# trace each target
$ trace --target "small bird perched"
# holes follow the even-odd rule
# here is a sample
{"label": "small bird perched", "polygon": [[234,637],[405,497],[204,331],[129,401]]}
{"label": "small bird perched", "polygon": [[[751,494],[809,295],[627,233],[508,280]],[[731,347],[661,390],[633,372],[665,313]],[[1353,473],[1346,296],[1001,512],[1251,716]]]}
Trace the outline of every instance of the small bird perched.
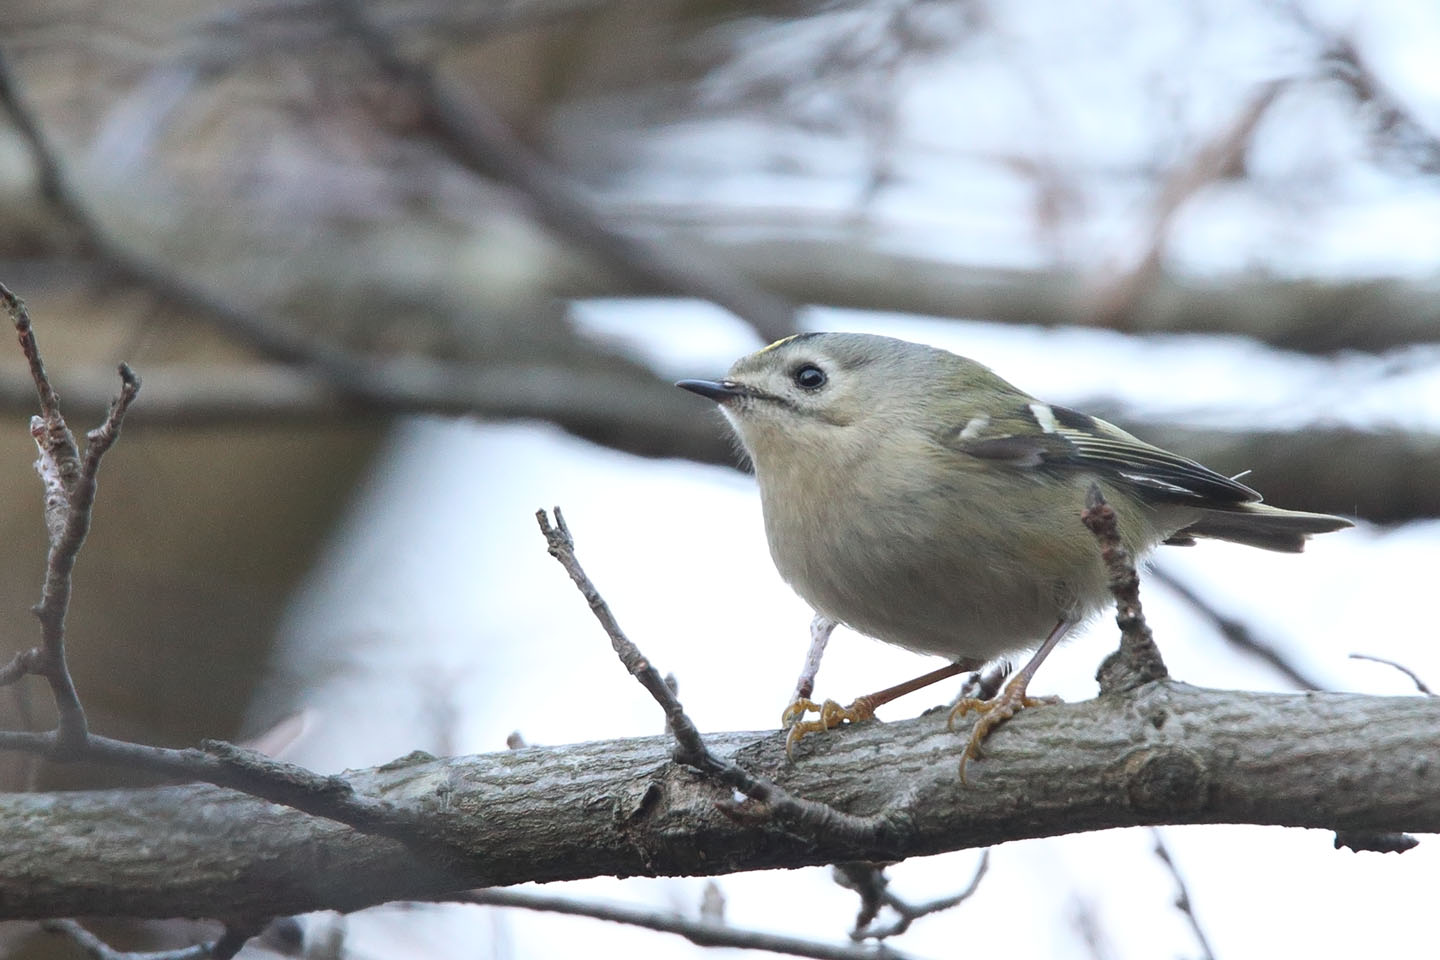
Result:
{"label": "small bird perched", "polygon": [[873,716],[874,708],[912,690],[1039,644],[1037,652],[992,701],[960,701],[950,719],[973,709],[980,714],[961,761],[973,758],[986,735],[1018,709],[1040,702],[1025,695],[1029,679],[1068,629],[1103,608],[1109,596],[1099,549],[1079,520],[1089,486],[1097,484],[1117,515],[1124,546],[1137,558],[1161,543],[1184,545],[1209,537],[1282,552],[1300,552],[1308,536],[1352,526],[1341,517],[1268,507],[1254,489],[1085,414],[1036,400],[975,361],[926,345],[871,334],[811,333],[788,337],[737,361],[723,380],[682,380],[676,385],[718,402],[755,466],[770,552],[781,575],[822,617],[907,649],[950,658],[952,665],[840,707],[800,699],[785,712],[787,721],[817,710],[821,719],[792,725],[788,746],[805,734]]}

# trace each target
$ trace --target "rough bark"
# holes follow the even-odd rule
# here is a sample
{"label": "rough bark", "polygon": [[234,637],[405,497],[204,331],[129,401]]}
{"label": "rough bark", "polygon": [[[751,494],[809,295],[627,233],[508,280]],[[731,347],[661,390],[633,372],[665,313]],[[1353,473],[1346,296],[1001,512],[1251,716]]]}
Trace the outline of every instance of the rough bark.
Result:
{"label": "rough bark", "polygon": [[442,760],[420,755],[352,776],[364,790],[423,805],[461,855],[442,868],[424,864],[397,841],[361,835],[338,824],[207,785],[142,790],[0,796],[0,918],[88,915],[236,917],[277,915],[431,896],[451,888],[612,875],[700,875],[861,859],[898,859],[1019,839],[1138,824],[1239,822],[1359,831],[1440,832],[1440,699],[1328,694],[1282,695],[1209,691],[1167,682],[1144,686],[1132,695],[1029,711],[997,731],[964,787],[956,777],[959,743],[937,712],[898,723],[872,724],[805,741],[794,763],[784,761],[783,738],[778,732],[718,734],[707,738],[711,748],[803,795],[860,815],[887,814],[896,828],[883,846],[862,849],[828,837],[794,836],[761,817],[725,815],[731,792],[671,762],[669,737],[588,743]]}

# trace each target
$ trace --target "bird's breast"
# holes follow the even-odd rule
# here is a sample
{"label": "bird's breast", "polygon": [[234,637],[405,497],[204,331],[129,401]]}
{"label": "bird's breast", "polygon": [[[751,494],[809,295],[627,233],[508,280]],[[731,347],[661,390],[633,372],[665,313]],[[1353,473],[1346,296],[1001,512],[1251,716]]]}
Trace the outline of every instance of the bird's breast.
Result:
{"label": "bird's breast", "polygon": [[1024,509],[996,514],[998,498],[966,476],[879,475],[861,470],[799,488],[793,483],[760,483],[771,555],[784,579],[819,612],[869,635],[918,651],[946,656],[991,659],[1036,644],[1067,611],[1075,611],[1082,590],[1075,582],[1070,562],[1056,554],[1053,532]]}

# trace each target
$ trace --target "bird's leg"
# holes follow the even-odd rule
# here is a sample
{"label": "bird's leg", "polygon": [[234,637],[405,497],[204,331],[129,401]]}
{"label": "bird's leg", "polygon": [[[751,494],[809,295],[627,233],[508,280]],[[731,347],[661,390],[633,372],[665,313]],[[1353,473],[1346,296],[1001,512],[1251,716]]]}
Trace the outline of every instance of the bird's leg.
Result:
{"label": "bird's leg", "polygon": [[[782,716],[782,725],[790,725],[786,743],[787,756],[792,754],[794,744],[809,733],[826,731],[846,722],[853,723],[873,718],[875,709],[902,696],[958,674],[976,669],[979,665],[975,661],[963,659],[908,681],[856,699],[848,707],[842,707],[835,701],[829,699],[818,705],[806,698],[798,699],[788,707]],[[799,720],[807,711],[820,713],[820,720]]]}
{"label": "bird's leg", "polygon": [[960,763],[960,778],[964,783],[967,760],[978,757],[980,745],[994,729],[1023,709],[1040,705],[1060,702],[1058,697],[1029,697],[1026,692],[1028,684],[1041,664],[1059,643],[1074,624],[1070,621],[1060,620],[1039,648],[1021,670],[1014,675],[997,696],[989,700],[962,699],[952,708],[947,725],[953,731],[956,718],[974,710],[979,715],[974,724]]}
{"label": "bird's leg", "polygon": [[792,704],[808,699],[813,691],[816,676],[829,639],[837,624],[822,614],[816,613],[810,625],[811,641],[802,671],[797,681],[796,687],[791,699]]}

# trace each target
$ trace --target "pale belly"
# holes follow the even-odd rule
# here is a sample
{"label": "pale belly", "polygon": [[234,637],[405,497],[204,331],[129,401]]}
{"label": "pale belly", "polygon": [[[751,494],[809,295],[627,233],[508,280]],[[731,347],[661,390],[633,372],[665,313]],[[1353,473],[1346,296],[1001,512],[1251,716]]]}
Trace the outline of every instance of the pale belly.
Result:
{"label": "pale belly", "polygon": [[[772,555],[781,574],[816,611],[868,635],[915,651],[959,659],[990,660],[1037,646],[1060,620],[1079,621],[1096,612],[1108,599],[1098,547],[1078,519],[1084,494],[1076,492],[1074,509],[1037,494],[1030,501],[1010,490],[1007,515],[968,519],[964,524],[944,520],[943,510],[974,509],[987,498],[961,498],[931,494],[865,506],[853,499],[845,510],[828,503],[797,517],[792,512],[776,518],[767,503],[766,524]],[[940,528],[968,530],[962,540],[941,535]]]}

